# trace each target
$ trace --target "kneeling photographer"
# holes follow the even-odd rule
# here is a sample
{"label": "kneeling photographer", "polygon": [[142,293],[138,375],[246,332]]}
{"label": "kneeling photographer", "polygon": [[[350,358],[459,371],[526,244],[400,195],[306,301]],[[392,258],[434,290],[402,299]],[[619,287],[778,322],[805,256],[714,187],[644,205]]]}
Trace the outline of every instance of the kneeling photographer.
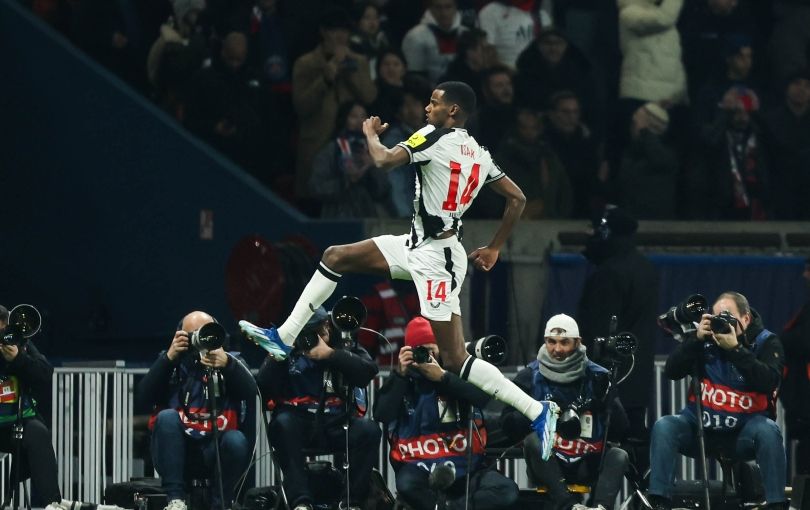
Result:
{"label": "kneeling photographer", "polygon": [[[226,336],[225,330],[207,312],[195,311],[184,317],[175,333],[168,350],[161,352],[147,374],[138,385],[136,396],[141,404],[152,405],[155,411],[150,421],[152,458],[169,501],[167,510],[185,510],[186,480],[188,472],[202,462],[216,489],[211,491],[211,509],[231,508],[235,484],[248,465],[252,447],[239,427],[244,418],[245,402],[256,396],[256,383],[248,368],[236,353],[226,352],[223,347]],[[214,413],[217,427],[211,426]],[[221,462],[217,466],[217,453]]]}
{"label": "kneeling photographer", "polygon": [[[787,508],[785,501],[786,460],[781,431],[775,422],[776,395],[780,382],[784,361],[782,346],[777,336],[764,328],[761,318],[742,294],[729,291],[721,294],[712,306],[712,314],[708,313],[705,297],[696,295],[661,317],[662,326],[682,341],[668,357],[664,375],[673,380],[696,375],[701,387],[702,429],[698,425],[694,388],[690,386],[689,402],[679,414],[661,417],[653,427],[651,445],[650,499],[656,509],[669,509],[678,453],[699,459],[701,450],[710,449],[709,454],[720,452],[740,460],[756,460],[760,468],[768,508]],[[701,430],[705,438],[705,445],[700,442]]]}
{"label": "kneeling photographer", "polygon": [[[612,387],[608,370],[589,360],[575,319],[561,313],[549,319],[545,327],[544,341],[535,360],[517,374],[514,382],[536,400],[554,400],[563,411],[557,423],[557,435],[554,445],[554,454],[546,461],[542,460],[539,441],[536,435],[530,432],[530,424],[524,416],[512,408],[505,409],[502,415],[502,428],[514,440],[524,439],[524,451],[529,479],[537,485],[547,487],[553,509],[564,510],[611,509],[622,486],[624,474],[628,466],[628,455],[623,449],[605,444],[605,438],[616,440],[623,435],[628,426],[627,416]],[[568,492],[567,483],[593,485],[591,507],[581,504],[577,496]],[[602,340],[610,344],[613,337]]]}
{"label": "kneeling photographer", "polygon": [[[390,460],[396,474],[396,486],[399,497],[416,510],[433,510],[437,501],[437,494],[432,489],[447,491],[449,508],[465,508],[466,476],[470,472],[470,510],[492,510],[508,508],[518,499],[518,488],[515,483],[498,472],[483,465],[487,434],[481,409],[490,399],[489,395],[456,375],[443,369],[440,364],[441,356],[430,322],[420,316],[408,322],[405,333],[405,346],[400,350],[398,367],[377,394],[374,406],[374,418],[386,425],[391,447]],[[472,405],[475,429],[472,433],[471,453],[468,449],[469,420]]]}
{"label": "kneeling photographer", "polygon": [[[34,328],[10,316],[6,307],[0,306],[0,356],[0,451],[11,453],[15,451],[15,441],[22,441],[21,447],[24,454],[21,459],[14,459],[15,469],[23,465],[29,469],[37,504],[61,503],[61,495],[57,480],[57,464],[49,431],[37,409],[37,398],[50,394],[53,368],[47,360],[26,337],[35,334],[41,321],[37,311],[28,305],[22,305],[11,310],[20,319],[19,310],[36,316]],[[18,415],[22,420],[21,429],[17,430]],[[23,439],[14,439],[21,433]],[[28,335],[22,330],[31,329]]]}
{"label": "kneeling photographer", "polygon": [[[348,487],[344,483],[342,502],[348,498],[350,507],[360,507],[368,495],[371,473],[377,458],[381,434],[378,426],[370,420],[359,416],[359,405],[365,403],[355,401],[358,390],[367,387],[379,370],[368,353],[350,337],[336,335],[331,329],[330,316],[323,307],[318,307],[297,338],[294,349],[286,359],[279,359],[272,353],[268,354],[257,375],[259,388],[272,414],[269,430],[269,439],[281,468],[289,508],[299,510],[312,509],[316,491],[323,491],[324,487],[311,487],[308,482],[304,447],[344,454],[348,448]],[[343,428],[348,422],[348,430]]]}

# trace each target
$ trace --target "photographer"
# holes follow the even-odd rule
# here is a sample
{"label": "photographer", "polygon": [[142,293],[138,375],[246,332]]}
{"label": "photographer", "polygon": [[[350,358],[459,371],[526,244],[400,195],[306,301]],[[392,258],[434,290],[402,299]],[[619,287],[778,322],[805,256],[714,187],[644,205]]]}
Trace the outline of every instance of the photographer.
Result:
{"label": "photographer", "polygon": [[349,482],[350,507],[358,507],[364,503],[368,493],[371,472],[375,464],[381,435],[378,426],[371,421],[357,416],[354,399],[355,391],[368,385],[378,372],[378,368],[364,349],[354,343],[345,346],[342,339],[333,337],[328,314],[322,307],[318,307],[299,335],[296,346],[308,337],[316,345],[307,351],[298,346],[286,360],[278,360],[270,353],[257,374],[258,387],[273,413],[269,428],[269,439],[282,470],[289,507],[296,510],[311,509],[313,504],[312,492],[316,488],[308,486],[304,448],[327,449],[335,453],[345,452],[347,438],[344,426],[348,418]]}
{"label": "photographer", "polygon": [[[522,414],[511,408],[504,409],[502,428],[512,438],[518,440],[524,437],[524,454],[529,478],[536,484],[547,488],[554,509],[565,510],[611,509],[622,486],[624,474],[628,465],[628,455],[624,450],[604,444],[608,412],[611,412],[608,439],[620,438],[628,427],[628,420],[620,401],[610,390],[609,374],[606,369],[589,360],[575,320],[568,315],[560,314],[552,317],[546,324],[543,343],[538,352],[537,359],[519,372],[514,381],[522,389],[537,399],[556,401],[563,411],[558,423],[553,456],[546,461],[541,460],[539,441],[536,435],[530,432],[529,422]],[[567,491],[566,482],[594,485],[592,508],[580,504],[577,497]]]}
{"label": "photographer", "polygon": [[57,480],[57,464],[50,433],[37,409],[37,398],[50,395],[53,368],[46,359],[30,341],[20,342],[13,337],[6,341],[10,334],[7,329],[9,322],[9,311],[0,305],[0,333],[4,341],[0,347],[0,434],[0,451],[12,453],[15,449],[13,426],[17,419],[18,400],[22,394],[23,437],[22,442],[23,459],[13,459],[16,466],[24,465],[23,472],[29,471],[35,493],[40,496],[33,501],[46,504],[55,502],[57,507],[61,501],[61,495]]}
{"label": "photographer", "polygon": [[[408,322],[405,334],[405,346],[400,350],[398,367],[380,390],[374,403],[374,418],[387,425],[391,448],[390,461],[396,473],[396,486],[399,497],[416,510],[433,510],[438,495],[429,488],[429,477],[437,466],[454,466],[455,479],[447,490],[450,508],[464,508],[467,470],[471,470],[470,493],[470,509],[491,510],[508,508],[517,501],[518,488],[515,483],[498,472],[483,465],[487,434],[481,409],[491,398],[488,394],[441,367],[439,349],[429,322],[420,316]],[[472,465],[468,465],[467,437],[469,429],[469,412],[472,404],[476,429],[472,434]]]}
{"label": "photographer", "polygon": [[[201,456],[212,480],[216,480],[220,471],[216,466],[215,445],[212,438],[211,410],[216,403],[224,503],[219,501],[219,492],[212,489],[212,508],[230,507],[235,485],[248,465],[251,449],[248,440],[238,427],[244,417],[245,401],[256,396],[256,383],[244,362],[234,353],[226,352],[223,347],[205,351],[194,344],[193,337],[200,337],[200,327],[217,322],[206,312],[196,311],[184,316],[167,351],[163,351],[138,386],[136,395],[141,404],[154,405],[155,412],[150,420],[152,458],[169,501],[167,510],[185,510],[185,475],[197,458]],[[213,388],[214,395],[210,394],[209,385],[218,383],[218,388]],[[212,381],[208,379],[218,374]]]}
{"label": "photographer", "polygon": [[[720,451],[744,460],[755,459],[760,467],[768,508],[787,508],[785,497],[786,461],[782,435],[775,421],[776,392],[779,386],[784,362],[782,346],[777,336],[765,329],[758,313],[750,307],[746,297],[736,292],[723,292],[712,306],[713,315],[703,314],[696,331],[686,336],[666,360],[665,375],[673,381],[697,373],[701,386],[702,419],[705,432],[705,444],[713,451]],[[678,452],[695,458],[699,453],[697,421],[694,402],[695,397],[690,387],[689,403],[679,414],[661,417],[653,427],[651,442],[651,468],[649,494],[657,509],[670,509],[669,500]]]}

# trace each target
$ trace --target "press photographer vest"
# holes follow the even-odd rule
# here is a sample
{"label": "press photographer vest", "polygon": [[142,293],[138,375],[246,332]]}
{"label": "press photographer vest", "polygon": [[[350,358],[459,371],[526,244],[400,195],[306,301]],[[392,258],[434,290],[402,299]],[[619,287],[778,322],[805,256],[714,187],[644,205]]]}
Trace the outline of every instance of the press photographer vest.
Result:
{"label": "press photographer vest", "polygon": [[[398,418],[389,428],[390,458],[393,466],[399,463],[415,464],[430,472],[438,465],[451,463],[455,466],[456,480],[466,475],[468,469],[467,456],[467,439],[470,423],[460,417],[461,405],[454,401],[448,402],[440,398],[434,389],[422,393],[418,389],[406,396],[403,409]],[[473,408],[474,427],[472,435],[472,471],[475,471],[483,460],[487,436],[481,409]]]}
{"label": "press photographer vest", "polygon": [[[208,393],[208,376],[206,371],[200,363],[194,363],[190,365],[181,362],[174,370],[170,379],[170,395],[167,408],[176,409],[180,415],[185,434],[196,439],[208,437],[213,431],[210,408],[210,399]],[[223,375],[219,375],[219,390],[220,398],[217,406],[219,411],[216,421],[218,430],[223,431],[237,429],[239,421],[244,418],[245,409],[242,401],[233,402],[227,395],[226,382]],[[152,430],[160,408],[150,417],[148,428]]]}
{"label": "press photographer vest", "polygon": [[[0,426],[16,422],[19,393],[19,379],[15,376],[0,377]],[[23,410],[22,414],[23,418],[30,418],[36,416],[36,400],[32,397],[28,395],[23,395],[22,406]]]}
{"label": "press photographer vest", "polygon": [[[733,363],[723,358],[723,350],[713,343],[705,342],[703,353],[705,361],[703,374],[701,380],[701,400],[703,408],[703,424],[706,429],[718,431],[733,431],[739,429],[753,416],[762,415],[775,420],[776,392],[769,394],[753,391]],[[775,334],[767,330],[762,330],[757,336],[751,348],[755,356],[764,343]],[[688,405],[681,410],[681,414],[696,418],[694,405]],[[695,398],[692,385],[690,385],[688,401],[694,404]]]}
{"label": "press photographer vest", "polygon": [[[289,359],[287,385],[286,391],[282,389],[281,394],[274,395],[266,401],[267,409],[272,410],[281,405],[290,406],[311,412],[317,412],[323,400],[323,412],[327,414],[336,414],[345,412],[345,397],[347,390],[341,382],[341,376],[323,368],[320,364],[304,356],[296,356]],[[365,390],[361,388],[354,388],[353,393],[357,414],[361,416],[365,414],[366,407]]]}
{"label": "press photographer vest", "polygon": [[[563,412],[580,394],[584,399],[593,399],[593,382],[591,374],[598,373],[607,373],[606,369],[589,360],[586,368],[584,385],[581,380],[568,384],[559,384],[545,378],[539,369],[539,361],[535,360],[528,365],[532,372],[532,391],[531,396],[536,400],[552,400],[557,402]],[[590,411],[585,411],[580,414],[582,429],[581,437],[573,440],[567,440],[558,435],[555,436],[554,453],[561,460],[567,463],[577,462],[587,455],[600,454],[603,448],[603,440],[605,429],[604,418],[601,413],[594,413]]]}

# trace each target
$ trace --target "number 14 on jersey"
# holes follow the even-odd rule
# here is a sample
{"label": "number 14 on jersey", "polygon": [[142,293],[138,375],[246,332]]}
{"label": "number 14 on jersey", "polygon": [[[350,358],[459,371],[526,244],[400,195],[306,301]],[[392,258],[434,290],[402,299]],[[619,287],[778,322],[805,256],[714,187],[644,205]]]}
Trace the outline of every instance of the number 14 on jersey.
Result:
{"label": "number 14 on jersey", "polygon": [[[458,206],[457,199],[458,190],[461,171],[461,166],[459,162],[451,161],[450,166],[451,173],[448,191],[446,199],[442,204],[442,209],[446,211],[456,211]],[[472,166],[470,176],[467,182],[459,202],[463,205],[467,204],[472,200],[473,194],[479,183],[480,164],[476,163]]]}

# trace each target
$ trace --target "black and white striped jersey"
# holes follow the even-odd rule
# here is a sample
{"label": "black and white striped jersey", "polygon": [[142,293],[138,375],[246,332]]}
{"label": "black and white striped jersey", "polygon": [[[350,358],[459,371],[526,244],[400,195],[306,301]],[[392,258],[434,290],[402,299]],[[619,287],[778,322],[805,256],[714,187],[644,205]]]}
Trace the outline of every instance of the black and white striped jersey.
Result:
{"label": "black and white striped jersey", "polygon": [[417,164],[414,209],[409,247],[416,247],[428,238],[436,236],[447,230],[455,229],[460,239],[461,235],[461,218],[481,189],[482,185],[504,177],[503,171],[496,165],[487,149],[479,145],[476,140],[461,128],[438,128],[429,124],[412,135],[409,139],[398,144],[408,152],[411,162]]}

